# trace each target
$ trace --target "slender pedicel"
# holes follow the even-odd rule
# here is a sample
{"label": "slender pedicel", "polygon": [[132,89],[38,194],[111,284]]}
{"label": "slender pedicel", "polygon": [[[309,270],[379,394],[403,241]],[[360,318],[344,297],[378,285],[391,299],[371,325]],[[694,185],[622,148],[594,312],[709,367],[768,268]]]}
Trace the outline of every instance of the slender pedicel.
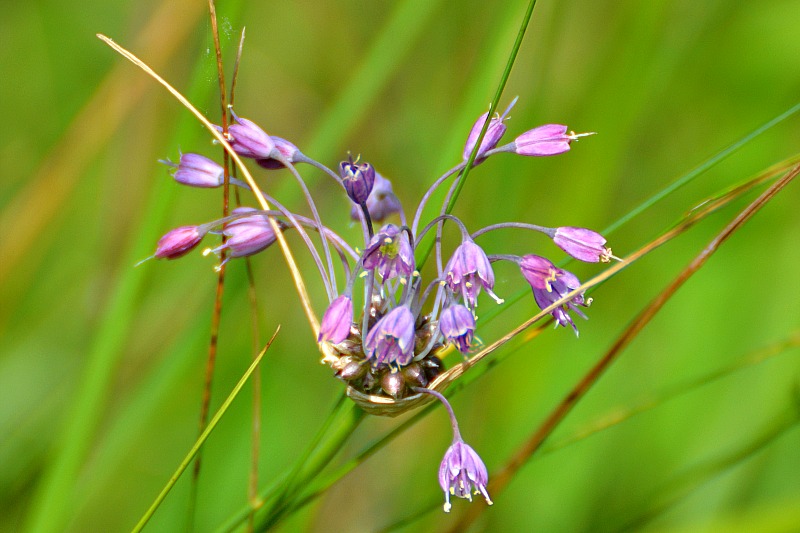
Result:
{"label": "slender pedicel", "polygon": [[315,203],[304,181],[292,163],[284,158],[280,155],[273,154],[272,158],[282,163],[292,174],[300,186],[315,221],[318,227],[323,249],[326,259],[332,292],[332,297],[335,297],[337,293],[335,273],[330,248],[324,234],[324,227],[322,223]]}
{"label": "slender pedicel", "polygon": [[446,172],[435,181],[429,188],[423,196],[418,205],[411,228],[413,233],[416,235],[423,209],[436,189],[447,179],[453,175],[461,171],[466,166],[466,162],[462,162],[457,165]]}

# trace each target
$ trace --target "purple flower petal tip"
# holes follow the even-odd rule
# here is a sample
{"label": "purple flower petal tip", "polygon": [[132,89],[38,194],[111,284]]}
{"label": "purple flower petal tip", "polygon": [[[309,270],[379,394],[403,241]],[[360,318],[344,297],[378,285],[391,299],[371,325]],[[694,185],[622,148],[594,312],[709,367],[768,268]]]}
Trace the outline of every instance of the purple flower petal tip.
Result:
{"label": "purple flower petal tip", "polygon": [[476,328],[475,318],[470,310],[464,306],[457,304],[449,306],[442,311],[439,320],[439,329],[444,338],[455,345],[458,350],[463,353],[468,353],[474,336],[474,332]]}

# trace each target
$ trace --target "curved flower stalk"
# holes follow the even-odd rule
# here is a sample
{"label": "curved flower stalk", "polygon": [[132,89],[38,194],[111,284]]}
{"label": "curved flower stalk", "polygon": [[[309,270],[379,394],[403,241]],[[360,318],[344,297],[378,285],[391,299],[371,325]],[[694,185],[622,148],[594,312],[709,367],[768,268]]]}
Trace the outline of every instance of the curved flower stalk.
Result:
{"label": "curved flower stalk", "polygon": [[[552,313],[557,325],[577,328],[570,313],[587,318],[579,309],[591,303],[579,292],[563,303],[562,298],[581,286],[577,277],[542,256],[489,253],[477,242],[484,233],[500,229],[530,230],[547,235],[562,251],[583,262],[604,262],[614,258],[603,237],[592,230],[569,226],[550,228],[522,222],[504,222],[470,232],[462,219],[443,212],[453,190],[452,184],[439,215],[420,228],[422,211],[434,192],[467,165],[464,160],[435,181],[419,201],[411,227],[407,226],[403,208],[391,182],[380,174],[369,161],[350,157],[331,168],[302,153],[291,141],[270,135],[253,121],[235,116],[236,122],[229,127],[228,142],[237,155],[251,159],[265,169],[287,168],[301,186],[309,214],[292,211],[270,196],[264,195],[278,210],[236,209],[231,216],[196,226],[185,226],[169,232],[160,242],[154,257],[171,259],[183,256],[197,246],[206,232],[227,234],[228,241],[204,254],[228,251],[227,260],[258,254],[275,242],[279,231],[295,228],[312,256],[328,295],[328,304],[316,336],[325,362],[347,386],[348,395],[370,413],[394,416],[437,397],[446,404],[453,424],[454,439],[442,462],[438,479],[446,494],[445,510],[449,510],[451,496],[470,498],[474,491],[491,503],[486,488],[488,481],[485,466],[474,450],[461,439],[452,410],[439,392],[462,373],[446,367],[442,359],[450,345],[469,362],[480,321],[476,313],[482,293],[501,305],[504,300],[494,293],[495,275],[493,263],[504,260],[518,264],[523,279],[532,287],[534,303]],[[554,155],[568,151],[570,142],[581,135],[567,134],[558,127],[541,127],[520,136],[512,143],[497,147],[506,131],[505,121],[513,102],[502,116],[491,118],[475,164],[483,163],[497,153],[512,152],[522,155]],[[353,244],[323,224],[311,192],[294,163],[305,163],[325,171],[333,180],[348,208],[342,213],[360,221],[364,241]],[[194,154],[184,154],[174,174],[179,183],[207,188],[218,186],[220,175],[215,162]],[[433,275],[426,281],[416,257],[420,241],[435,227],[438,260]],[[477,134],[489,116],[479,117],[465,144],[464,153],[470,155],[478,142]],[[443,229],[455,225],[461,237],[456,246],[446,250]],[[337,250],[346,279],[337,280],[329,248]],[[323,255],[305,232],[309,227],[320,234]],[[548,310],[556,301],[563,305]],[[384,224],[376,229],[373,224],[380,221]]]}

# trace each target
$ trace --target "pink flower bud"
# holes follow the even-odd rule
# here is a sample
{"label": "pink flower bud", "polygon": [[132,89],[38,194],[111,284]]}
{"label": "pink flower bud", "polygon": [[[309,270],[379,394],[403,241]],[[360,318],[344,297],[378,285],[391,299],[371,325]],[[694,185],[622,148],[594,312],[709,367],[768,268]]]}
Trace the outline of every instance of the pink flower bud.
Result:
{"label": "pink flower bud", "polygon": [[163,236],[158,242],[156,251],[154,257],[161,259],[176,259],[186,254],[199,244],[205,233],[197,226],[183,226],[172,230]]}
{"label": "pink flower bud", "polygon": [[604,246],[606,239],[598,233],[585,228],[573,227],[558,227],[553,237],[554,243],[571,256],[579,260],[587,262],[609,262],[613,256],[611,249]]}
{"label": "pink flower bud", "polygon": [[320,327],[318,338],[318,342],[327,341],[336,344],[340,343],[347,339],[349,335],[353,319],[353,302],[347,295],[341,295],[332,302],[324,313]]}
{"label": "pink flower bud", "polygon": [[567,126],[558,124],[547,124],[533,129],[526,132],[517,137],[514,142],[514,150],[517,154],[527,156],[550,156],[560,154],[570,150],[570,142],[584,136],[593,135],[593,133],[587,133],[577,134],[573,132],[567,133]]}

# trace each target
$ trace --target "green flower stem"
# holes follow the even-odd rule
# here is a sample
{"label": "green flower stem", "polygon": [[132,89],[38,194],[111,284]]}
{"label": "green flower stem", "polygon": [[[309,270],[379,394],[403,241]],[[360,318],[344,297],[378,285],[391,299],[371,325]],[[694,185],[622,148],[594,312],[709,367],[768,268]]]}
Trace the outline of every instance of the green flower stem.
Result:
{"label": "green flower stem", "polygon": [[[483,139],[490,123],[492,116],[497,109],[504,90],[515,62],[525,34],[531,19],[536,0],[530,0],[528,7],[520,25],[515,42],[508,57],[506,66],[496,88],[494,97],[491,102],[488,114],[465,167],[457,178],[455,188],[445,209],[445,214],[450,214],[466,181],[469,172],[473,165]],[[417,265],[420,270],[428,258],[435,245],[435,241],[430,239],[417,260]]]}
{"label": "green flower stem", "polygon": [[257,522],[256,531],[262,531],[268,529],[278,522],[293,505],[298,492],[296,488],[306,486],[317,476],[342,449],[343,445],[367,414],[352,402],[346,400],[338,404],[324,432],[324,440],[307,455],[307,459],[298,463],[300,468],[296,476],[288,478],[283,489],[284,493],[266,510],[265,515]]}
{"label": "green flower stem", "polygon": [[[367,414],[359,408],[342,393],[329,415],[309,445],[288,474],[281,480],[261,492],[260,500],[268,505],[258,511],[259,519],[257,529],[262,529],[282,517],[286,509],[295,507],[294,498],[298,491],[298,487],[304,487],[312,481],[342,448],[343,444]],[[242,508],[215,530],[219,532],[230,532],[245,521],[254,509],[249,505]]]}

